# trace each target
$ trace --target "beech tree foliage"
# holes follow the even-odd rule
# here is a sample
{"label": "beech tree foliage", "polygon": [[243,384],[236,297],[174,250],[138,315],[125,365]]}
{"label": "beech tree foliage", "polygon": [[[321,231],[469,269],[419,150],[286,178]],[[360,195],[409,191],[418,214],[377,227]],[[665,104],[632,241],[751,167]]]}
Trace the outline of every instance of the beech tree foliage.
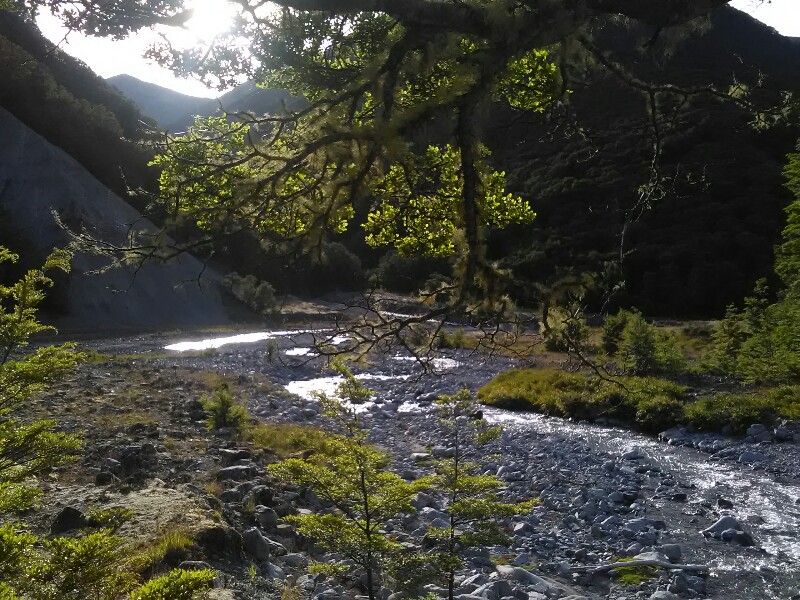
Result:
{"label": "beech tree foliage", "polygon": [[[597,64],[639,91],[653,114],[654,155],[662,133],[658,115],[682,105],[694,95],[728,96],[743,105],[747,98],[708,86],[686,89],[663,82],[654,82],[618,64],[602,46],[601,33],[605,25],[626,23],[650,36],[649,46],[727,4],[729,0],[666,0],[657,3],[628,0],[280,0],[271,2],[236,0],[240,13],[232,30],[201,49],[181,50],[166,42],[151,49],[150,54],[179,73],[223,87],[245,78],[306,97],[308,105],[301,110],[266,116],[240,115],[237,121],[205,120],[184,138],[168,140],[156,162],[163,167],[162,202],[177,214],[189,215],[207,229],[220,220],[283,236],[319,240],[325,231],[361,227],[367,244],[395,246],[401,254],[455,255],[460,258],[451,303],[465,309],[477,298],[494,297],[501,274],[486,260],[483,241],[486,230],[532,220],[536,198],[520,198],[506,193],[503,172],[494,168],[482,142],[481,115],[498,103],[521,113],[546,115],[567,98],[572,79],[581,79],[577,65]],[[151,25],[184,23],[191,16],[182,0],[150,2],[145,12],[135,0],[88,3],[65,0],[25,0],[28,10],[53,10],[67,25],[91,34],[118,37]],[[660,183],[657,176],[642,189],[651,191]]]}

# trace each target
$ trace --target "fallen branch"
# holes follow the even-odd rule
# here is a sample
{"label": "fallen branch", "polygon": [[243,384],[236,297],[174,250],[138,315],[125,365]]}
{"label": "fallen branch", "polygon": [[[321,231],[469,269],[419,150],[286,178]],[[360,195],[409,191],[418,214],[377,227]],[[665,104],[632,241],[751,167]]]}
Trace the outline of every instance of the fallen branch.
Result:
{"label": "fallen branch", "polygon": [[709,572],[709,567],[705,565],[676,564],[654,559],[641,559],[643,560],[622,561],[595,566],[575,567],[571,570],[574,572],[589,572],[592,574],[596,574],[621,568],[644,567],[649,566],[675,570],[681,570],[695,572]]}

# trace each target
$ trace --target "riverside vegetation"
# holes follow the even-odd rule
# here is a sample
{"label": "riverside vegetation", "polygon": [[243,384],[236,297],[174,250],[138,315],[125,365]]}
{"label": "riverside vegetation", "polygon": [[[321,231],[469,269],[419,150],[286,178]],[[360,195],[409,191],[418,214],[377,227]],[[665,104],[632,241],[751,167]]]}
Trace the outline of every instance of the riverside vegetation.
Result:
{"label": "riverside vegetation", "polygon": [[[776,254],[775,271],[783,286],[771,294],[762,280],[756,286],[753,296],[746,298],[741,309],[731,305],[716,328],[685,328],[679,335],[651,326],[640,313],[622,310],[605,318],[595,337],[600,339],[593,346],[589,328],[579,319],[567,319],[551,332],[550,343],[553,347],[595,355],[596,369],[587,373],[570,373],[559,370],[516,370],[503,373],[479,390],[479,397],[487,404],[534,411],[575,419],[615,418],[654,433],[682,423],[703,430],[717,431],[723,426],[728,433],[743,433],[753,424],[779,425],[783,420],[800,420],[800,257],[800,154],[789,154],[785,175],[795,199],[786,209],[787,219]],[[681,349],[689,338],[695,358],[690,366]],[[729,390],[720,392],[701,391],[721,384]],[[702,390],[689,394],[689,384]]]}
{"label": "riverside vegetation", "polygon": [[[29,599],[33,600],[112,599],[127,595],[133,600],[155,600],[161,598],[191,600],[195,592],[206,587],[214,575],[210,570],[176,570],[142,583],[133,565],[138,557],[113,532],[128,515],[124,513],[97,513],[85,522],[97,531],[75,537],[42,538],[28,530],[14,515],[36,508],[41,496],[40,490],[32,481],[55,467],[77,459],[82,448],[80,436],[59,431],[54,420],[18,421],[17,414],[30,397],[76,368],[83,358],[73,344],[44,347],[20,357],[19,351],[28,345],[30,336],[49,329],[37,321],[37,309],[53,281],[49,274],[57,270],[68,272],[70,256],[66,252],[56,251],[48,257],[41,269],[31,269],[18,281],[10,285],[0,285],[0,512],[4,518],[0,530],[0,597],[4,600]],[[0,262],[15,262],[18,257],[0,246]]]}

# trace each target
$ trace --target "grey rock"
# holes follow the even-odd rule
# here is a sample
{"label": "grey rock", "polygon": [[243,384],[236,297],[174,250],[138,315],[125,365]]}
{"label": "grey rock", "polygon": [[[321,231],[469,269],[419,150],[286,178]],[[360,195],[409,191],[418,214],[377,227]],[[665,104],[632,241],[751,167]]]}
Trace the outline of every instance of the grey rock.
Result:
{"label": "grey rock", "polygon": [[746,435],[755,437],[767,431],[767,427],[763,424],[756,424],[750,425],[746,431]]}
{"label": "grey rock", "polygon": [[663,544],[658,550],[664,554],[671,562],[675,563],[679,563],[682,557],[682,549],[680,545],[676,544]]}
{"label": "grey rock", "polygon": [[267,561],[270,556],[270,545],[268,541],[257,528],[253,527],[244,531],[242,535],[243,546],[245,551],[259,561]]}
{"label": "grey rock", "polygon": [[249,459],[252,455],[248,450],[242,449],[228,449],[224,448],[219,450],[219,453],[223,466],[230,466],[239,461]]}
{"label": "grey rock", "polygon": [[720,539],[723,531],[731,529],[738,530],[742,529],[737,520],[730,516],[723,516],[710,526],[700,532],[705,536]]}
{"label": "grey rock", "polygon": [[424,508],[429,508],[440,509],[439,502],[432,496],[423,492],[419,492],[412,501],[412,504],[418,511]]}
{"label": "grey rock", "polygon": [[267,531],[273,531],[277,527],[279,518],[276,512],[271,508],[262,505],[258,505],[254,509],[255,516],[260,526]]}
{"label": "grey rock", "polygon": [[234,503],[241,502],[242,498],[242,494],[238,490],[234,489],[225,490],[219,494],[219,499],[224,503]]}
{"label": "grey rock", "polygon": [[741,453],[738,459],[738,462],[743,463],[753,463],[764,462],[769,460],[768,456],[762,453],[753,451],[746,451]]}
{"label": "grey rock", "polygon": [[654,592],[650,597],[650,600],[681,600],[679,596],[669,591],[663,590]]}
{"label": "grey rock", "polygon": [[498,580],[486,584],[476,589],[473,593],[474,596],[488,600],[499,600],[505,596],[509,596],[513,594],[513,589],[508,581],[504,580]]}
{"label": "grey rock", "polygon": [[232,466],[221,469],[217,474],[217,479],[221,481],[226,480],[230,480],[243,481],[249,479],[255,474],[256,468],[250,465],[235,465],[237,466]]}
{"label": "grey rock", "polygon": [[305,565],[307,563],[308,559],[306,555],[298,553],[285,554],[282,558],[282,563],[290,567],[297,567]]}
{"label": "grey rock", "polygon": [[116,478],[111,472],[107,471],[100,471],[95,477],[95,484],[99,486],[103,486],[112,484]]}
{"label": "grey rock", "polygon": [[57,535],[92,525],[90,521],[79,508],[67,506],[58,513],[51,524],[50,530],[52,534]]}

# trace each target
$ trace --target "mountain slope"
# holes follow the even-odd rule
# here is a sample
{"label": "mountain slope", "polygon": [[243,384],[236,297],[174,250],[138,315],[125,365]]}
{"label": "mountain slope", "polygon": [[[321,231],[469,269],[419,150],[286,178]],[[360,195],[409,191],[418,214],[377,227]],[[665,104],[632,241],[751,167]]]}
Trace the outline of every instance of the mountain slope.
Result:
{"label": "mountain slope", "polygon": [[213,113],[218,105],[214,99],[190,96],[151,83],[145,82],[129,75],[121,74],[107,79],[106,81],[135,103],[142,113],[154,119],[161,128],[172,132],[184,130],[188,126],[195,115],[205,115]]}
{"label": "mountain slope", "polygon": [[[0,147],[0,243],[4,243],[4,231],[9,230],[26,247],[23,258],[32,261],[34,255],[45,256],[53,246],[64,246],[69,240],[68,234],[56,223],[52,213],[56,212],[68,227],[87,233],[110,244],[123,244],[132,233],[145,242],[158,233],[157,228],[99,182],[74,159],[39,136],[8,112],[0,108],[0,127],[4,142]],[[184,255],[171,261],[148,263],[138,270],[132,266],[112,269],[97,275],[89,274],[107,263],[104,258],[82,253],[76,256],[68,285],[61,282],[55,291],[60,297],[60,325],[70,328],[98,330],[105,329],[180,326],[201,326],[226,323],[229,319],[222,298],[217,275],[192,256]]]}
{"label": "mountain slope", "polygon": [[130,75],[122,74],[110,78],[106,81],[116,88],[135,103],[142,113],[156,120],[160,128],[173,133],[185,131],[192,123],[196,115],[205,116],[219,115],[223,111],[231,113],[246,111],[261,115],[281,110],[284,102],[290,107],[297,106],[299,101],[285,91],[263,89],[250,82],[241,85],[215,99],[190,96],[150,83],[142,81]]}
{"label": "mountain slope", "polygon": [[[614,302],[636,305],[650,314],[690,316],[720,316],[727,304],[738,301],[751,290],[755,279],[772,274],[773,249],[785,218],[783,208],[791,200],[783,185],[782,171],[786,154],[793,149],[799,133],[796,127],[782,125],[760,131],[751,125],[752,115],[734,104],[702,96],[692,97],[677,122],[662,122],[661,182],[664,193],[639,206],[642,185],[649,182],[652,153],[652,131],[646,98],[605,71],[596,71],[574,87],[563,129],[568,135],[548,136],[552,124],[533,119],[527,123],[510,111],[498,111],[488,131],[496,164],[507,172],[510,187],[530,200],[539,216],[532,226],[494,235],[492,256],[515,270],[514,294],[531,302],[538,300],[537,287],[584,272],[598,281],[624,253],[622,265],[624,288],[615,293]],[[800,46],[743,13],[732,9],[717,12],[708,31],[695,32],[667,55],[641,49],[651,33],[609,28],[601,41],[614,60],[630,66],[640,78],[674,82],[687,87],[712,82],[724,90],[736,80],[751,85],[753,101],[779,100],[781,90],[800,90]],[[584,129],[569,134],[570,118],[577,120]],[[593,297],[597,309],[604,298]]]}
{"label": "mountain slope", "polygon": [[41,135],[73,156],[106,185],[119,194],[126,194],[127,188],[148,187],[155,182],[156,173],[146,165],[151,155],[134,141],[141,137],[141,114],[132,102],[114,90],[84,64],[54,47],[33,25],[16,14],[0,11],[0,105]]}

